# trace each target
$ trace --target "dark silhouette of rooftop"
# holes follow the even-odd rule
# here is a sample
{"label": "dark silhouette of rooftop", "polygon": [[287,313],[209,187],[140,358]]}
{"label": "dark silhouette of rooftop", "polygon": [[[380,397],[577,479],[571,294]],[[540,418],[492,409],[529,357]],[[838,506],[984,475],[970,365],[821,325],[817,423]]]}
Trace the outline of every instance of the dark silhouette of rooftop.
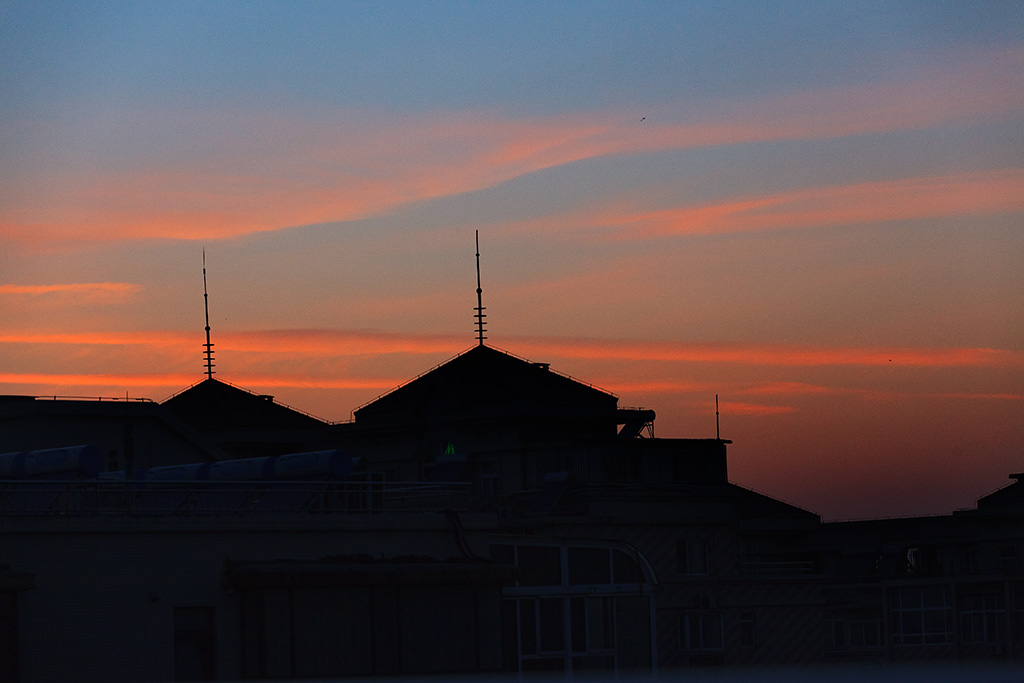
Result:
{"label": "dark silhouette of rooftop", "polygon": [[614,426],[618,400],[615,395],[551,370],[548,364],[531,362],[486,345],[481,344],[356,410],[354,414],[357,422],[370,423],[402,421],[408,419],[451,419],[489,417],[538,416],[592,420]]}
{"label": "dark silhouette of rooftop", "polygon": [[178,419],[204,435],[234,457],[250,457],[281,454],[301,450],[308,445],[311,434],[325,427],[329,423],[311,415],[275,401],[273,396],[259,394],[214,378],[210,377],[174,395],[163,402],[162,406]]}

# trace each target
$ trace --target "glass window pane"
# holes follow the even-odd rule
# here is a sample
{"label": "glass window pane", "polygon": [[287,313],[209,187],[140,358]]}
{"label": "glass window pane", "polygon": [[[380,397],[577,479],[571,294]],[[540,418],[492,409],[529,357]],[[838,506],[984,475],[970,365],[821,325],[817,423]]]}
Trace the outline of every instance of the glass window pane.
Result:
{"label": "glass window pane", "polygon": [[755,643],[754,616],[753,612],[742,612],[739,619],[740,637],[740,643],[741,647],[753,647]]}
{"label": "glass window pane", "polygon": [[704,645],[705,649],[721,649],[723,645],[722,620],[720,615],[707,614],[703,616],[704,624],[702,628]]}
{"label": "glass window pane", "polygon": [[587,652],[587,637],[586,630],[587,626],[586,603],[586,598],[580,597],[575,597],[570,599],[570,609],[572,633],[572,648],[573,652]]}
{"label": "glass window pane", "polygon": [[537,636],[536,621],[536,601],[531,599],[524,599],[519,601],[520,619],[521,649],[523,654],[536,654],[537,650],[537,645],[536,640]]}
{"label": "glass window pane", "polygon": [[561,585],[561,552],[559,547],[520,545],[518,549],[518,564],[520,571],[520,586],[542,586]]}
{"label": "glass window pane", "polygon": [[637,560],[620,550],[613,550],[613,569],[614,575],[613,579],[615,583],[642,583],[644,579]]}
{"label": "glass window pane", "polygon": [[614,648],[613,598],[607,597],[596,597],[588,599],[589,611],[588,617],[590,638],[590,651]]}
{"label": "glass window pane", "polygon": [[693,574],[708,574],[708,545],[706,540],[688,541],[688,550],[687,554],[688,562],[688,573]]}
{"label": "glass window pane", "polygon": [[570,585],[611,584],[611,576],[609,550],[605,548],[568,548],[569,579]]}
{"label": "glass window pane", "polygon": [[563,600],[559,598],[547,598],[539,600],[540,609],[539,613],[540,619],[540,648],[542,652],[560,652],[564,650],[564,627],[562,606]]}

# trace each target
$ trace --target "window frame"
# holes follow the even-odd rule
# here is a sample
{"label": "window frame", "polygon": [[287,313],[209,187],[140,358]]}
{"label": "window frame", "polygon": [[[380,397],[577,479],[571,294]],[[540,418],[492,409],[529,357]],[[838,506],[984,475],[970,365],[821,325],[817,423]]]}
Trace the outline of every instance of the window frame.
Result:
{"label": "window frame", "polygon": [[[687,611],[679,617],[680,649],[687,652],[698,652],[702,653],[721,652],[725,650],[724,620],[721,611]],[[700,627],[695,630],[694,625]]]}
{"label": "window frame", "polygon": [[[893,646],[915,646],[946,645],[954,642],[953,623],[953,606],[948,585],[931,584],[922,586],[902,586],[894,588],[890,594],[891,638]],[[936,596],[941,596],[941,601],[932,600]]]}
{"label": "window frame", "polygon": [[710,574],[711,560],[711,544],[709,539],[705,537],[694,537],[677,539],[676,550],[676,574],[683,576],[706,576]]}

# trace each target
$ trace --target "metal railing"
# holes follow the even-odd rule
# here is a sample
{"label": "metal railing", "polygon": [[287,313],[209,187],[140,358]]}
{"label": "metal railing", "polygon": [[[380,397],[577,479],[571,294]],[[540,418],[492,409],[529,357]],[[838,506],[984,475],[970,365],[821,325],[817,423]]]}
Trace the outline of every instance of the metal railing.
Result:
{"label": "metal railing", "polygon": [[815,566],[813,561],[771,560],[741,560],[739,564],[740,573],[761,575],[770,574],[808,574],[814,572]]}
{"label": "metal railing", "polygon": [[158,516],[245,515],[249,516],[290,514],[299,515],[337,515],[403,513],[429,513],[449,509],[459,511],[469,510],[471,484],[458,482],[304,481],[246,481],[186,482],[114,481],[89,479],[65,481],[47,480],[24,480],[0,481],[0,516],[32,516],[149,515]]}

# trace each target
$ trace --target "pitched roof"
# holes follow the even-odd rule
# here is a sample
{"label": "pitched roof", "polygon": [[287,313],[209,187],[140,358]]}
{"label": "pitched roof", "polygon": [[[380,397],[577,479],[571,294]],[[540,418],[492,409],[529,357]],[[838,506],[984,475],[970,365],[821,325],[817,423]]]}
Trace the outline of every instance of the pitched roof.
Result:
{"label": "pitched roof", "polygon": [[598,417],[615,419],[618,399],[615,395],[551,370],[547,363],[535,363],[485,345],[478,345],[356,410],[356,420],[374,420],[396,415],[435,414],[486,414],[548,416]]}
{"label": "pitched roof", "polygon": [[324,421],[273,400],[273,396],[261,395],[213,378],[208,378],[186,389],[163,402],[164,406],[177,417],[197,430],[204,431],[236,428],[273,429],[309,428],[326,425]]}

